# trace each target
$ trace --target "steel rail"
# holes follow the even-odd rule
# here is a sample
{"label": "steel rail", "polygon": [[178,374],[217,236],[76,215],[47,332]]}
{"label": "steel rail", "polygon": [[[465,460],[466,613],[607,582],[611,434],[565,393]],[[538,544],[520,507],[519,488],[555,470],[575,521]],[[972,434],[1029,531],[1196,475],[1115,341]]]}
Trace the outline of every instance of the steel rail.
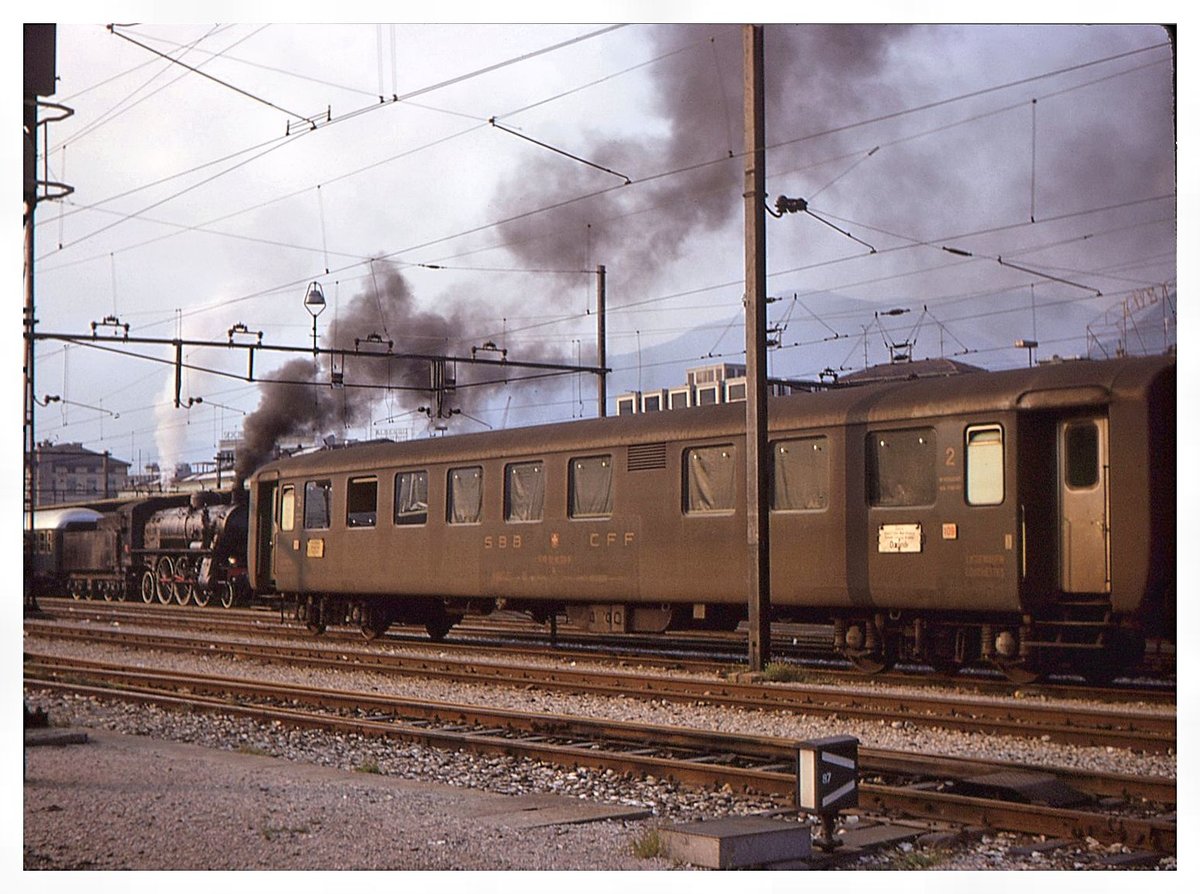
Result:
{"label": "steel rail", "polygon": [[[721,673],[744,663],[745,635],[722,632],[689,631],[643,636],[632,634],[607,635],[560,629],[557,641],[551,646],[546,630],[529,620],[501,615],[466,619],[447,641],[431,642],[422,628],[396,625],[380,642],[441,651],[476,649],[589,660],[633,661],[702,673]],[[802,673],[861,685],[866,682],[977,691],[981,694],[1022,694],[1112,701],[1117,704],[1133,699],[1152,704],[1175,704],[1176,690],[1135,684],[1090,686],[1056,680],[1018,686],[1009,681],[967,672],[948,677],[929,672],[899,670],[870,677],[844,667],[832,650],[832,634],[804,631],[788,633],[787,625],[773,634],[772,652],[797,663],[789,666]],[[262,621],[271,615],[263,610],[207,610],[131,602],[63,600],[68,616],[89,616],[98,620],[152,617],[153,623],[215,631],[254,630],[264,635],[312,636],[305,629],[280,616],[279,623],[269,626]],[[362,637],[355,628],[327,629],[321,640],[362,644]]]}
{"label": "steel rail", "polygon": [[485,685],[536,686],[602,695],[692,701],[755,709],[779,710],[871,720],[905,721],[920,725],[1024,737],[1040,737],[1063,743],[1127,748],[1150,752],[1165,752],[1177,746],[1175,714],[1118,712],[1109,707],[1064,709],[1061,705],[945,697],[920,693],[886,694],[809,685],[741,683],[722,680],[704,680],[592,668],[548,668],[474,660],[463,661],[437,656],[406,656],[383,653],[378,650],[267,645],[208,641],[200,644],[186,637],[75,628],[68,636],[210,655],[224,654],[267,661],[303,662],[313,667],[370,669],[390,673],[405,673]]}
{"label": "steel rail", "polygon": [[[403,739],[441,748],[459,748],[640,775],[650,774],[685,785],[708,787],[730,786],[738,790],[785,796],[795,793],[795,773],[779,771],[794,759],[796,742],[641,724],[623,724],[562,715],[526,714],[445,703],[431,703],[289,685],[278,685],[193,674],[73,666],[71,660],[57,660],[58,671],[43,667],[49,678],[26,677],[26,686],[193,709],[200,708],[272,722]],[[934,820],[1060,837],[1089,838],[1174,854],[1176,825],[1169,821],[1013,803],[865,782],[859,786],[860,807]],[[270,698],[311,703],[327,710],[377,710],[377,716],[365,718],[229,702],[230,697]],[[107,681],[96,686],[54,678],[54,674],[85,676],[90,672]],[[156,684],[188,691],[186,698],[155,688]],[[407,722],[380,719],[378,714],[395,717],[410,714]],[[661,756],[675,749],[691,752],[687,757]],[[533,737],[509,738],[515,728]],[[451,725],[437,729],[421,724],[434,722]],[[546,741],[550,738],[567,738],[566,742]],[[28,670],[37,673],[36,661]]]}
{"label": "steel rail", "polygon": [[[917,754],[889,749],[863,747],[858,750],[860,772],[867,774],[884,774],[949,779],[962,779],[1009,770],[1048,774],[1089,795],[1150,801],[1159,804],[1175,804],[1177,782],[1172,778],[1098,772],[1076,768],[1023,764],[1005,760]],[[368,701],[374,711],[401,705],[423,708],[431,704],[450,711],[451,720],[484,724],[521,722],[527,714],[499,709],[388,696],[366,695],[356,692],[333,706],[344,709],[359,709]],[[152,679],[181,679],[194,682],[198,675],[185,671],[139,669],[135,672],[111,662],[73,658],[66,659],[26,653],[26,668],[51,673],[61,670],[144,675]],[[600,727],[616,738],[636,742],[651,738],[662,740],[664,727],[659,725],[581,718],[568,715],[538,714],[538,718],[549,718],[576,733],[595,737]],[[727,751],[773,763],[795,759],[794,740],[727,733],[704,733],[727,743]],[[261,684],[238,677],[202,675],[207,684],[233,688],[260,687],[249,691],[259,697],[273,697],[283,684]],[[317,687],[291,687],[289,696],[299,698],[314,692],[324,699],[341,693]],[[695,748],[695,736],[691,734],[678,745]],[[425,720],[445,720],[444,714],[422,714]]]}

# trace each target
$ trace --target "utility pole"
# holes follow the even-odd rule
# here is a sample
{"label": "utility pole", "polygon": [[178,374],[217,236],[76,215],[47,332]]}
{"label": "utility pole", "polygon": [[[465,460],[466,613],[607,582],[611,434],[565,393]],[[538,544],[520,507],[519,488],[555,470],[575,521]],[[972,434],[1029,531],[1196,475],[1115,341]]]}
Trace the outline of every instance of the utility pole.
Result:
{"label": "utility pole", "polygon": [[606,331],[605,327],[606,297],[606,269],[604,265],[598,265],[596,269],[597,281],[597,360],[596,364],[599,369],[597,377],[598,416],[602,418],[607,415],[606,366]]}
{"label": "utility pole", "polygon": [[761,672],[770,661],[770,640],[769,463],[767,428],[766,324],[767,318],[765,219],[765,127],[763,26],[746,25],[744,29],[745,262],[746,410],[746,460],[748,659],[751,672]]}
{"label": "utility pole", "polygon": [[[25,23],[23,27],[23,142],[24,312],[24,355],[23,376],[24,392],[23,437],[24,468],[29,480],[25,496],[27,542],[32,545],[38,489],[37,450],[35,427],[35,353],[34,228],[36,207],[44,192],[46,198],[62,198],[71,191],[70,187],[48,180],[48,162],[45,174],[39,179],[37,167],[38,149],[38,129],[41,124],[67,117],[73,112],[65,107],[40,101],[40,97],[51,96],[56,92],[56,25]],[[26,611],[38,612],[38,605],[30,586],[27,563],[24,578],[24,606]],[[39,110],[44,107],[54,109],[56,115],[39,121]]]}

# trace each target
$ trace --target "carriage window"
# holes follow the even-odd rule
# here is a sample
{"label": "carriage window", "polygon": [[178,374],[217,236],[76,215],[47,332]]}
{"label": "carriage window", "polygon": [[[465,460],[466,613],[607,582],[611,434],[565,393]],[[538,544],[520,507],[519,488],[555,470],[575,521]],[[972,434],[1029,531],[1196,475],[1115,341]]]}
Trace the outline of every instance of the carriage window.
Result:
{"label": "carriage window", "polygon": [[326,529],[330,527],[331,517],[331,504],[332,486],[329,480],[307,481],[305,487],[304,510],[304,528],[309,529]]}
{"label": "carriage window", "polygon": [[295,489],[293,485],[285,485],[282,489],[280,500],[280,529],[283,531],[294,531],[295,523]]}
{"label": "carriage window", "polygon": [[829,478],[828,439],[824,437],[813,437],[777,442],[773,445],[772,494],[771,508],[777,511],[822,510],[828,507]]}
{"label": "carriage window", "polygon": [[541,461],[506,465],[505,474],[505,521],[516,522],[540,521],[542,519],[545,487],[544,465]]}
{"label": "carriage window", "polygon": [[376,526],[378,482],[374,476],[369,478],[353,478],[349,480],[347,487],[347,526],[352,528],[371,527]]}
{"label": "carriage window", "polygon": [[933,428],[903,430],[872,432],[868,437],[867,451],[868,497],[871,505],[882,507],[900,507],[930,505],[936,501],[936,444]]}
{"label": "carriage window", "polygon": [[426,471],[399,472],[395,477],[395,496],[394,519],[396,525],[423,525],[427,522],[428,502],[428,476]]}
{"label": "carriage window", "polygon": [[1065,434],[1066,455],[1065,460],[1066,486],[1076,489],[1095,487],[1099,479],[1099,431],[1095,423],[1089,421],[1068,424]]}
{"label": "carriage window", "polygon": [[569,514],[571,518],[601,518],[611,516],[613,504],[611,455],[577,458],[570,460],[569,503]]}
{"label": "carriage window", "polygon": [[1004,499],[1004,456],[1003,433],[999,425],[969,427],[966,431],[966,500],[969,505],[1000,505]]}
{"label": "carriage window", "polygon": [[730,512],[734,510],[736,491],[736,467],[734,449],[732,444],[688,449],[684,453],[685,476],[684,508],[686,513],[709,513]]}
{"label": "carriage window", "polygon": [[451,469],[448,474],[447,503],[447,521],[451,524],[471,524],[478,523],[481,515],[482,497],[482,466]]}

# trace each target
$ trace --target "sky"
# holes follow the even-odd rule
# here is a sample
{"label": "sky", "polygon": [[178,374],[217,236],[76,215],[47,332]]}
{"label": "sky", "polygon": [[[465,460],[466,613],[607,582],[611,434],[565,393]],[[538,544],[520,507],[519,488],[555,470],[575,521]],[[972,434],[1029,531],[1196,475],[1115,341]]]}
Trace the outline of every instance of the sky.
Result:
{"label": "sky", "polygon": [[[617,393],[680,385],[689,366],[744,362],[742,26],[693,24],[392,25],[362,24],[60,24],[56,102],[75,111],[48,131],[49,178],[73,187],[67,198],[38,204],[35,242],[38,331],[83,337],[37,342],[36,394],[62,398],[37,409],[37,439],[81,443],[142,467],[211,460],[223,434],[245,430],[264,443],[477,431],[597,415],[595,379],[456,365],[452,418],[429,419],[428,364],[354,356],[391,341],[394,351],[464,357],[492,343],[511,361],[594,366],[598,265],[605,267],[610,413]],[[1031,358],[1015,341],[1037,340],[1036,358],[1156,352],[1175,341],[1177,210],[1172,48],[1165,30],[1153,25],[766,25],[767,207],[783,196],[806,199],[807,211],[766,218],[773,376],[810,379],[888,361],[890,344],[919,358],[945,356],[991,370],[1026,365]],[[171,346],[89,343],[93,323],[98,333],[224,345],[186,347],[178,408]],[[320,346],[345,352],[314,362],[307,290],[318,282],[328,303],[316,320]],[[261,331],[263,344],[295,347],[295,352],[255,351],[252,383],[247,349]]]}

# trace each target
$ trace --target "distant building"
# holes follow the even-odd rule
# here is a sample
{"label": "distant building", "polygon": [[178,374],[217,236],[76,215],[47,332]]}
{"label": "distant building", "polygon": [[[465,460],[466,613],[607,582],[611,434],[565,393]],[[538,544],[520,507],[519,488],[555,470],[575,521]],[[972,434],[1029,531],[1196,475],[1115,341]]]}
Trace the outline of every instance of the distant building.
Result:
{"label": "distant building", "polygon": [[856,385],[880,382],[941,377],[951,376],[971,372],[984,372],[982,368],[947,358],[930,358],[922,360],[903,360],[874,366],[839,377],[839,383]]}
{"label": "distant building", "polygon": [[[36,506],[99,499],[115,496],[127,487],[130,463],[111,457],[108,452],[100,453],[87,449],[77,442],[57,444],[42,441],[35,449],[36,484],[34,490]],[[27,490],[29,473],[26,469]]]}
{"label": "distant building", "polygon": [[[628,392],[618,395],[616,399],[617,415],[626,415],[745,401],[747,397],[746,367],[740,364],[720,363],[687,369],[686,384],[671,388]],[[795,389],[789,385],[773,382],[768,385],[768,394],[775,396],[791,393]]]}
{"label": "distant building", "polygon": [[[687,385],[663,389],[625,392],[616,397],[617,416],[707,405],[743,402],[747,399],[746,366],[737,364],[722,363],[687,369]],[[856,385],[886,381],[949,376],[963,373],[985,371],[978,367],[946,358],[937,358],[916,361],[906,360],[874,366],[840,377],[829,371],[822,373],[820,381],[773,379],[768,383],[768,396],[777,396],[825,389],[842,385]]]}

